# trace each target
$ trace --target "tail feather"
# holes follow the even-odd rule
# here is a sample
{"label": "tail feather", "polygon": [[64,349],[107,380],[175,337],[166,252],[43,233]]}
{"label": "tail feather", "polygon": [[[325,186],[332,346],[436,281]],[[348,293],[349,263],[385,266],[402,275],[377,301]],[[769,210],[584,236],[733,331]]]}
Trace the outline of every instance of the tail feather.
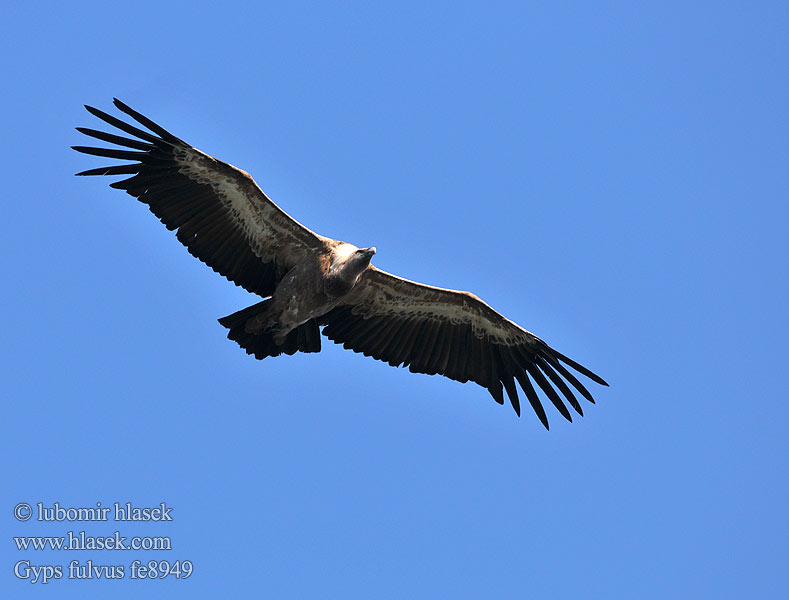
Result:
{"label": "tail feather", "polygon": [[282,354],[292,355],[299,351],[307,353],[312,352],[319,352],[321,348],[320,334],[317,321],[313,319],[301,325],[289,333],[281,344],[275,344],[273,331],[266,331],[259,333],[250,333],[245,330],[246,323],[252,318],[266,312],[269,308],[270,298],[220,319],[219,323],[230,330],[227,337],[260,360],[270,356],[278,356]]}
{"label": "tail feather", "polygon": [[218,319],[219,323],[225,327],[232,330],[239,327],[243,328],[249,319],[263,313],[267,312],[271,299],[269,298],[225,317]]}

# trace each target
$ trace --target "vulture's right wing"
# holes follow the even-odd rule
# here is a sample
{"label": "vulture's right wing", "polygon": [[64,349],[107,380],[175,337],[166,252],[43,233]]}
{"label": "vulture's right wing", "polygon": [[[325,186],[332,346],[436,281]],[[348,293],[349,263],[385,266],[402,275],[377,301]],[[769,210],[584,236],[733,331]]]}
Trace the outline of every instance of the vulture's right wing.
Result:
{"label": "vulture's right wing", "polygon": [[115,188],[124,190],[144,203],[171,230],[178,230],[176,236],[188,249],[190,253],[236,284],[264,297],[272,294],[279,278],[303,256],[322,247],[325,239],[298,223],[273,203],[256,184],[249,174],[198,150],[116,99],[115,106],[152,132],[147,132],[92,107],[85,106],[93,115],[135,138],[130,138],[86,128],[76,128],[83,134],[127,149],[74,146],[76,151],[98,156],[134,161],[127,164],[90,169],[77,175],[133,175],[110,185]]}

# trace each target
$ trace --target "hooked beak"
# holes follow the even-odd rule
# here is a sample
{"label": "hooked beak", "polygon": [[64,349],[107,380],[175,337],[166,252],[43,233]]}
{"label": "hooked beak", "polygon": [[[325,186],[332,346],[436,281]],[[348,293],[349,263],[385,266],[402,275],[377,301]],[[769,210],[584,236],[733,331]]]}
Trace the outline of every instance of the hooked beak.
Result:
{"label": "hooked beak", "polygon": [[365,267],[369,265],[373,256],[376,252],[376,248],[374,247],[359,249],[360,255],[360,264],[364,265]]}

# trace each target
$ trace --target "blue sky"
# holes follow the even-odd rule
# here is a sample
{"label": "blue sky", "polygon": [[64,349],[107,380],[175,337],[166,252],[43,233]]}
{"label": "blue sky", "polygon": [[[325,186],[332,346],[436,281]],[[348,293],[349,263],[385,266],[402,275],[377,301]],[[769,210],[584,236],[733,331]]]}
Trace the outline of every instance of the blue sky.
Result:
{"label": "blue sky", "polygon": [[[786,376],[789,142],[786,3],[415,3],[316,5],[305,3],[205,6],[140,2],[6,7],[2,28],[4,217],[0,222],[4,288],[3,383],[2,587],[13,597],[103,598],[248,596],[382,598],[610,598],[787,597],[788,521]],[[322,354],[254,361],[228,341],[216,319],[256,301],[194,259],[142,205],[98,179],[74,178],[73,173],[102,163],[68,149],[84,141],[73,127],[98,125],[82,104],[109,110],[115,95],[196,146],[249,172],[282,209],[321,234],[378,249],[374,264],[410,279],[474,292],[507,316],[605,377],[612,387],[592,389],[598,401],[570,425],[549,407],[550,432],[526,408],[521,419],[478,387],[392,368],[325,342]],[[14,564],[65,565],[74,559],[118,566],[151,559],[193,561],[193,577],[178,581],[55,581],[34,585],[13,576]],[[19,502],[77,507],[123,503],[173,506],[173,522],[147,524],[18,522],[12,512]],[[170,552],[18,552],[12,536],[63,535],[69,530],[97,535],[165,535],[173,540]]]}

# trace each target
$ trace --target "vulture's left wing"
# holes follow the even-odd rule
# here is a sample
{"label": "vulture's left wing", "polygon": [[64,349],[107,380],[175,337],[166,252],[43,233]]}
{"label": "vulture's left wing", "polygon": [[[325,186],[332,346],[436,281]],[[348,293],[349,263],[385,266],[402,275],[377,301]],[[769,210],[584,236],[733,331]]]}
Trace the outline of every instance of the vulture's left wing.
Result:
{"label": "vulture's left wing", "polygon": [[260,189],[249,174],[198,150],[116,99],[115,106],[150,131],[145,131],[95,108],[86,106],[90,113],[132,138],[86,128],[76,128],[83,134],[122,148],[74,146],[75,150],[88,154],[134,162],[83,171],[77,175],[132,175],[126,179],[112,183],[111,187],[124,190],[144,203],[171,230],[177,230],[176,238],[196,257],[233,282],[256,294],[270,297],[280,277],[305,255],[320,248],[326,240],[296,221],[274,204]]}
{"label": "vulture's left wing", "polygon": [[370,267],[344,303],[334,309],[322,319],[327,325],[322,332],[329,338],[347,348],[396,366],[408,366],[411,372],[443,375],[461,382],[472,381],[486,388],[499,404],[503,404],[503,388],[507,393],[514,409],[520,416],[520,405],[515,384],[516,379],[544,426],[548,429],[548,421],[532,381],[539,387],[567,420],[573,420],[562,399],[567,400],[579,415],[583,413],[570,385],[589,401],[594,402],[592,395],[567,367],[571,368],[602,385],[608,385],[602,378],[550,347],[539,338],[502,316],[473,294],[433,287],[409,281]]}

